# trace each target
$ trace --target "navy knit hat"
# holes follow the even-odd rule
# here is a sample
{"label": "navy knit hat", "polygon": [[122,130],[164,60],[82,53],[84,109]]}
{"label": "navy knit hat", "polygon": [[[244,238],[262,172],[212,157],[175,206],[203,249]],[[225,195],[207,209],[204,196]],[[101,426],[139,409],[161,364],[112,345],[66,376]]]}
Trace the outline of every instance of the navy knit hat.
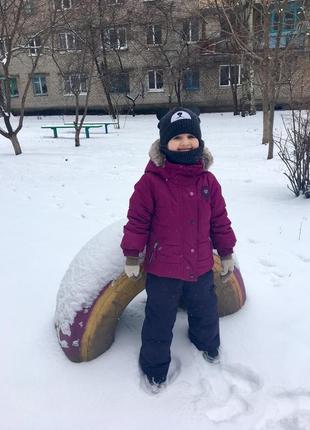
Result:
{"label": "navy knit hat", "polygon": [[[201,137],[200,120],[198,115],[189,109],[181,107],[178,107],[171,110],[162,117],[158,123],[158,127],[160,131],[160,152],[165,155],[168,160],[174,163],[183,164],[195,164],[202,156],[204,145]],[[199,148],[186,152],[169,151],[168,147],[168,143],[171,138],[183,133],[191,134],[199,140]]]}
{"label": "navy knit hat", "polygon": [[161,118],[158,124],[158,127],[160,131],[160,148],[162,149],[167,148],[167,145],[170,139],[180,134],[185,133],[191,134],[197,138],[201,143],[201,136],[200,121],[199,116],[192,111],[186,108],[178,107],[171,110],[165,115]]}

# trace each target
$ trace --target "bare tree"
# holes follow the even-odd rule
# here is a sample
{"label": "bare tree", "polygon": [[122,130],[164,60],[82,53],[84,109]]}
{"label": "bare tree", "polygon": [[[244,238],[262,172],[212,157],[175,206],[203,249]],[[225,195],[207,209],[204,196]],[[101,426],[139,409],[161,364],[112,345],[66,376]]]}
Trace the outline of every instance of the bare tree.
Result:
{"label": "bare tree", "polygon": [[291,76],[298,73],[299,62],[295,61],[297,48],[303,48],[305,33],[305,19],[304,8],[307,2],[291,3],[287,0],[278,0],[270,5],[268,1],[264,1],[259,10],[263,23],[263,45],[262,56],[260,60],[257,75],[259,79],[262,95],[264,122],[262,143],[268,144],[268,159],[273,159],[274,143],[273,139],[274,117],[275,108],[280,93],[286,85],[288,79],[286,79],[288,68]]}
{"label": "bare tree", "polygon": [[[239,7],[235,8],[235,2],[227,0],[215,0],[220,14],[225,21],[227,34],[238,51],[251,65],[255,70],[256,84],[261,92],[264,119],[262,143],[268,144],[268,159],[273,158],[273,137],[274,113],[277,101],[283,85],[283,77],[285,73],[285,69],[296,49],[302,42],[306,22],[304,11],[307,6],[306,1],[300,1],[297,7],[295,2],[289,2],[289,0],[263,0],[255,2],[244,0],[238,2]],[[240,19],[240,13],[250,9],[254,10],[251,15],[248,11],[248,20]],[[252,78],[249,82],[252,86]]]}
{"label": "bare tree", "polygon": [[256,0],[241,0],[237,2],[233,0],[225,0],[222,2],[215,0],[199,0],[195,2],[197,10],[206,29],[200,43],[202,56],[207,56],[211,60],[219,56],[224,57],[227,67],[223,69],[224,77],[231,89],[234,115],[239,115],[241,111],[242,116],[251,115],[256,114],[256,104],[254,86],[254,75],[253,60],[248,54],[246,50],[241,48],[235,41],[235,34],[243,41],[250,51],[252,51],[253,46],[253,6]]}
{"label": "bare tree", "polygon": [[113,119],[117,119],[119,97],[114,95],[116,76],[121,75],[125,76],[126,72],[124,68],[122,53],[127,47],[127,34],[130,23],[131,15],[130,11],[132,10],[130,1],[123,7],[108,0],[86,0],[88,6],[84,16],[84,20],[88,20],[91,31],[88,41],[88,46],[92,56],[98,78],[101,83],[107,101],[109,113]]}
{"label": "bare tree", "polygon": [[[46,43],[51,28],[52,14],[44,1],[37,1],[34,9],[31,3],[24,0],[0,1],[0,71],[1,75],[0,102],[0,115],[3,116],[5,127],[0,127],[0,134],[11,141],[16,155],[22,154],[22,152],[18,137],[18,133],[22,129],[25,110],[26,100],[33,76]],[[22,62],[29,71],[29,73],[24,84],[17,89],[17,80],[12,71],[17,61]],[[18,124],[15,128],[12,123],[12,95],[20,95],[19,116]]]}
{"label": "bare tree", "polygon": [[[241,83],[242,87],[241,106],[241,115],[243,116],[256,114],[256,107],[255,88],[254,79],[255,81],[254,62],[253,57],[244,51],[241,51]],[[245,39],[245,43],[249,51],[253,53],[254,45],[254,10],[255,0],[245,0],[241,3],[242,9],[240,14],[242,24],[241,28],[244,29]]]}
{"label": "bare tree", "polygon": [[177,2],[170,1],[150,3],[143,9],[136,10],[134,15],[132,35],[132,43],[144,73],[143,79],[145,79],[145,74],[149,74],[148,79],[151,84],[150,90],[159,90],[163,87],[165,79],[165,86],[168,96],[168,104],[171,105],[176,102],[178,105],[182,105],[186,98],[186,93],[184,82],[186,76],[194,69],[198,69],[200,58],[200,49],[198,43],[200,37],[199,22],[199,17],[195,8],[189,9],[185,6],[181,15]]}
{"label": "bare tree", "polygon": [[290,185],[288,188],[297,196],[304,194],[308,199],[310,196],[310,112],[308,111],[304,112],[300,110],[298,111],[292,111],[292,115],[290,119],[283,119],[286,134],[286,138],[280,138],[276,140],[276,144],[279,150],[279,156],[286,168],[284,175],[288,178]]}
{"label": "bare tree", "polygon": [[75,147],[80,146],[80,134],[88,109],[92,83],[94,76],[94,60],[89,49],[89,42],[92,32],[92,26],[89,25],[89,21],[85,19],[85,14],[88,10],[84,1],[76,1],[73,8],[62,10],[62,17],[58,13],[59,18],[57,23],[54,27],[51,39],[51,55],[62,79],[62,91],[68,96],[74,97],[75,113],[75,118],[74,122],[75,128]]}

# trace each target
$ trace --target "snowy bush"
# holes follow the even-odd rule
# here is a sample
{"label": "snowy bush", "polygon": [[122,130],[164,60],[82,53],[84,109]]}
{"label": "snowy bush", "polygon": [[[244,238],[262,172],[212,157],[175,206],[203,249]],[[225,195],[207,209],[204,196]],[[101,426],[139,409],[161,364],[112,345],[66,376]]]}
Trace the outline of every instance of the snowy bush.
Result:
{"label": "snowy bush", "polygon": [[310,111],[301,111],[297,112],[292,112],[292,118],[289,120],[283,119],[286,135],[285,139],[281,137],[280,139],[276,140],[276,144],[279,150],[279,155],[286,167],[285,176],[289,179],[290,185],[287,187],[297,196],[304,194],[306,198],[310,198],[310,177],[309,173],[310,153]]}

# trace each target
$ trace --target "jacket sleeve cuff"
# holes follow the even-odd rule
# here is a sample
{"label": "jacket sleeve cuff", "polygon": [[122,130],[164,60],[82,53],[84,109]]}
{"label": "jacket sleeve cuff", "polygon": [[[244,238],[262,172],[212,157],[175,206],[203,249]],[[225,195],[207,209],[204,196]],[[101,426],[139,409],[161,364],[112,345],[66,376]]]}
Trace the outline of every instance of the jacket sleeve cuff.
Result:
{"label": "jacket sleeve cuff", "polygon": [[129,257],[139,257],[139,251],[137,250],[123,249],[123,252],[124,256]]}
{"label": "jacket sleeve cuff", "polygon": [[219,256],[222,258],[228,257],[232,256],[233,252],[233,249],[227,249],[222,251],[220,251],[222,252],[218,251]]}

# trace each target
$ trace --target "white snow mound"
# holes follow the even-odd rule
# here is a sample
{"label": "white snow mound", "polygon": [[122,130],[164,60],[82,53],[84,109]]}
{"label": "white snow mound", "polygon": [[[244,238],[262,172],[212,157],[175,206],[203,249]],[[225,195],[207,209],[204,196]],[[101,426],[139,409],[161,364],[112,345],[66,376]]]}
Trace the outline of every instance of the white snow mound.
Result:
{"label": "white snow mound", "polygon": [[110,225],[102,230],[85,244],[72,261],[61,282],[57,296],[55,318],[55,324],[65,335],[70,335],[70,328],[78,311],[89,308],[93,303],[102,288],[110,281],[116,278],[120,273],[124,264],[125,259],[121,251],[120,244],[123,232],[123,227],[127,220],[122,219]]}

